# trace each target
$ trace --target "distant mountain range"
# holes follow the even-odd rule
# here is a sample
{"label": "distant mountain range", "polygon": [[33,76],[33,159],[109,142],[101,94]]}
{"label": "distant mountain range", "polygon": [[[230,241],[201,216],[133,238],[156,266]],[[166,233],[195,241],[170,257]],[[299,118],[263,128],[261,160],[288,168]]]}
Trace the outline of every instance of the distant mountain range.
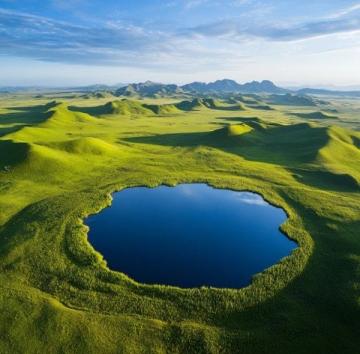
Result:
{"label": "distant mountain range", "polygon": [[120,88],[115,91],[115,96],[140,96],[147,97],[162,96],[178,94],[200,94],[204,95],[209,94],[227,94],[231,93],[252,94],[289,94],[291,93],[301,95],[328,95],[339,96],[360,97],[360,91],[336,91],[321,89],[305,88],[297,90],[293,90],[282,88],[276,85],[272,81],[266,80],[260,81],[254,81],[243,84],[240,84],[233,80],[224,79],[208,83],[200,82],[194,82],[180,86],[173,84],[164,84],[148,81],[144,83],[130,84]]}
{"label": "distant mountain range", "polygon": [[254,81],[244,84],[240,84],[233,80],[224,79],[209,83],[195,82],[180,87],[185,91],[204,93],[215,92],[223,92],[256,93],[282,93],[289,92],[288,90],[278,87],[272,82],[267,80],[261,81],[262,82]]}
{"label": "distant mountain range", "polygon": [[250,82],[251,83],[240,84],[233,80],[225,79],[209,83],[195,82],[181,86],[170,84],[164,84],[148,81],[144,83],[134,84],[130,84],[124,87],[118,89],[114,94],[118,96],[132,96],[136,95],[143,96],[166,95],[186,93],[202,94],[219,93],[285,93],[291,91],[276,86],[273,82],[266,80],[260,82],[256,81]]}
{"label": "distant mountain range", "polygon": [[284,94],[338,96],[347,97],[360,97],[360,91],[350,91],[332,90],[311,88],[293,89],[288,89],[277,86],[270,80],[256,81],[240,84],[233,80],[228,79],[224,79],[208,83],[200,82],[194,82],[180,86],[175,84],[165,84],[148,81],[141,83],[110,85],[112,86],[100,84],[80,87],[55,88],[37,87],[0,87],[0,92],[14,93],[19,92],[53,92],[57,90],[77,92],[89,92],[108,91],[112,93],[116,96],[129,96],[152,97],[183,94],[199,94],[203,95],[210,94],[228,94],[232,93],[251,94]]}

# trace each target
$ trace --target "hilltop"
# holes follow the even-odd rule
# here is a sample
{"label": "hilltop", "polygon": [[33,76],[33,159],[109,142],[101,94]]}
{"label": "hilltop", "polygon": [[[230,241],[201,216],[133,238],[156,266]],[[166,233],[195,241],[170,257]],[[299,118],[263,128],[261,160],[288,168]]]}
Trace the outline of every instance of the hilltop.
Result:
{"label": "hilltop", "polygon": [[260,81],[262,82],[254,81],[243,84],[239,84],[233,80],[225,79],[223,80],[218,80],[214,82],[206,83],[198,82],[194,82],[180,87],[185,91],[199,93],[209,93],[213,92],[224,93],[229,92],[234,93],[238,92],[247,93],[283,93],[288,91],[278,87],[272,82],[268,80]]}
{"label": "hilltop", "polygon": [[147,81],[143,83],[138,83],[130,84],[124,87],[117,89],[114,93],[115,96],[130,96],[128,97],[137,96],[142,96],[153,97],[167,95],[177,94],[182,93],[181,88],[174,84],[166,85],[167,84],[156,83],[151,81]]}
{"label": "hilltop", "polygon": [[266,100],[270,103],[276,105],[302,106],[316,106],[319,102],[319,100],[317,100],[309,96],[303,95],[296,95],[291,93],[287,93],[285,94],[274,94],[267,97]]}
{"label": "hilltop", "polygon": [[110,101],[102,105],[87,107],[70,106],[69,109],[75,112],[81,112],[95,116],[117,115],[126,116],[134,116],[143,117],[151,115],[168,115],[204,109],[236,111],[242,111],[246,109],[244,105],[240,102],[235,101],[231,104],[211,98],[197,98],[190,100],[183,100],[179,102],[171,104],[153,104],[145,103],[141,101],[133,99],[124,98],[119,100]]}

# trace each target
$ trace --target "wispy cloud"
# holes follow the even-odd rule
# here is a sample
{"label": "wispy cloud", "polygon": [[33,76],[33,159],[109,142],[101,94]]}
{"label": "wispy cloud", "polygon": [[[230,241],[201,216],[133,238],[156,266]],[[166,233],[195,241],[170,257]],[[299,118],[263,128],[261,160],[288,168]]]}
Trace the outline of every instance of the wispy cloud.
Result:
{"label": "wispy cloud", "polygon": [[233,38],[239,40],[251,37],[255,37],[273,41],[293,41],[307,39],[326,35],[356,31],[360,31],[360,4],[343,10],[337,13],[336,16],[330,16],[327,18],[323,18],[316,21],[286,24],[246,25],[240,20],[235,19],[222,21],[210,24],[199,26],[188,30],[187,33],[195,36],[208,37],[214,37]]}
{"label": "wispy cloud", "polygon": [[253,193],[246,192],[242,192],[236,195],[237,200],[238,200],[242,203],[253,205],[262,206],[267,206],[268,204],[261,196]]}
{"label": "wispy cloud", "polygon": [[114,22],[107,22],[102,28],[94,28],[76,25],[37,16],[4,10],[0,10],[0,54],[29,57],[41,60],[50,61],[92,63],[112,64],[121,62],[141,52],[148,53],[157,50],[161,51],[168,50],[166,38],[166,34],[156,31],[146,30],[141,27]]}
{"label": "wispy cloud", "polygon": [[343,17],[341,16],[347,15],[358,10],[360,10],[360,3],[358,3],[346,8],[340,10],[329,16],[329,18],[333,17],[334,18],[339,17]]}
{"label": "wispy cloud", "polygon": [[[0,9],[0,55],[23,57],[44,61],[78,64],[115,65],[150,67],[154,66],[163,67],[182,67],[187,69],[197,63],[210,67],[215,65],[219,67],[231,65],[232,61],[238,65],[238,61],[243,59],[249,54],[234,47],[251,38],[259,38],[263,40],[282,42],[301,40],[325,35],[350,32],[360,30],[360,4],[342,10],[331,16],[308,22],[284,24],[275,23],[271,24],[262,24],[243,21],[236,19],[229,19],[192,28],[175,28],[164,30],[156,30],[156,24],[147,27],[121,22],[105,21],[95,27],[88,25],[79,25],[30,14]],[[197,6],[209,0],[187,0],[187,6]],[[252,0],[234,0],[234,4],[256,3]],[[64,0],[57,0],[61,5]],[[222,42],[226,39],[227,43]]]}
{"label": "wispy cloud", "polygon": [[[125,23],[120,21],[106,21],[100,26],[94,27],[82,26],[33,15],[0,9],[0,55],[26,57],[42,61],[57,62],[76,64],[105,65],[119,65],[137,67],[160,67],[164,69],[177,67],[180,63],[185,69],[195,65],[199,60],[203,64],[216,65],[216,60],[221,60],[229,56],[226,50],[217,48],[213,50],[195,39],[181,35],[180,31],[168,32]],[[237,58],[243,58],[240,54]]]}

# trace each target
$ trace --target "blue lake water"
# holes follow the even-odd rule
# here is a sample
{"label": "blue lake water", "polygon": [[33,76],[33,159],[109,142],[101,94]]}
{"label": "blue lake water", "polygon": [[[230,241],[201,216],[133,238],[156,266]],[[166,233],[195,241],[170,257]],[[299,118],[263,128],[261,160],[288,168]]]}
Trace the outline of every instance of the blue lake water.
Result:
{"label": "blue lake water", "polygon": [[174,187],[160,186],[154,189],[142,187],[130,188],[113,194],[113,201],[111,206],[86,219],[86,224],[90,227],[89,240],[93,247],[103,255],[110,269],[121,271],[139,282],[150,284],[163,284],[185,287],[211,286],[216,287],[239,288],[249,284],[253,275],[278,262],[281,258],[290,254],[297,245],[280,232],[279,227],[287,218],[284,211],[269,204],[258,194],[213,188],[203,184],[184,184]]}

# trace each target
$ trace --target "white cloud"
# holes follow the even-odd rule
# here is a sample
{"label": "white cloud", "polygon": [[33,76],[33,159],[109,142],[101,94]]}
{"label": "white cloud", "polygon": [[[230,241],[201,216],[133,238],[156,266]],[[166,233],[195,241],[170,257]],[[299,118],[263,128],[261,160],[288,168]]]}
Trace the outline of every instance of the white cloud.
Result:
{"label": "white cloud", "polygon": [[192,28],[185,32],[194,36],[232,38],[238,40],[243,40],[249,38],[260,38],[271,41],[294,41],[317,37],[321,36],[360,31],[360,6],[357,5],[334,16],[306,22],[294,23],[273,23],[249,25],[245,23],[240,19],[228,19]]}
{"label": "white cloud", "polygon": [[263,206],[268,206],[268,203],[259,195],[253,193],[247,192],[242,192],[236,195],[237,199],[238,200],[242,203],[254,205]]}
{"label": "white cloud", "polygon": [[[356,60],[359,54],[360,36],[360,4],[342,10],[331,16],[319,18],[317,20],[294,23],[276,23],[246,20],[242,16],[248,16],[248,10],[241,13],[239,17],[207,24],[193,28],[157,27],[155,22],[139,25],[135,23],[115,21],[92,22],[92,25],[79,25],[24,13],[8,11],[0,9],[0,52],[2,63],[6,57],[25,58],[53,64],[57,63],[82,66],[89,65],[100,67],[104,75],[100,76],[100,71],[93,69],[94,81],[111,81],[111,72],[117,72],[122,75],[118,80],[128,82],[141,76],[147,79],[183,82],[194,80],[210,80],[230,77],[240,81],[270,79],[276,81],[294,82],[299,78],[311,85],[310,79],[319,82],[332,78],[333,82],[341,84],[356,84],[360,79],[360,74]],[[258,6],[261,2],[253,0],[249,11],[263,11]],[[3,78],[7,70],[3,65],[0,69]],[[128,77],[123,77],[123,73],[128,73]],[[216,3],[209,0],[209,5]]]}

